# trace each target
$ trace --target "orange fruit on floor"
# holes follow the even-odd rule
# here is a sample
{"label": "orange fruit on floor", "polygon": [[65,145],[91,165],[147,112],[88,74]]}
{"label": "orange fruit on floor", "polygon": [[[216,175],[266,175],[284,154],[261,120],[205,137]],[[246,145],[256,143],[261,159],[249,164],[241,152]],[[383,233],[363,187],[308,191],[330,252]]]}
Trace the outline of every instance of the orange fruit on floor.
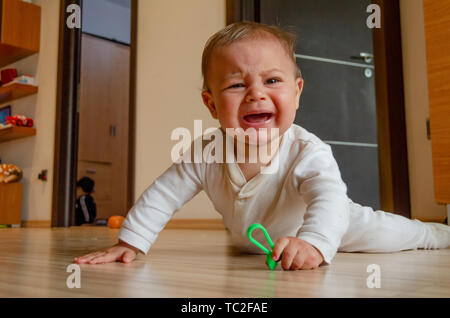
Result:
{"label": "orange fruit on floor", "polygon": [[121,228],[123,222],[125,218],[122,216],[111,216],[108,220],[108,226],[111,228],[116,229]]}

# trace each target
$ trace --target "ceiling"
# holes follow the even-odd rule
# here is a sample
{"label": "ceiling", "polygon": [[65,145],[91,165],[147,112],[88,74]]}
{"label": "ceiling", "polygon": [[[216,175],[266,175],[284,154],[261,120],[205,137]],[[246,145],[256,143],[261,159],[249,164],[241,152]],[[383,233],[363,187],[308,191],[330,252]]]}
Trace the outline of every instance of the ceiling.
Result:
{"label": "ceiling", "polygon": [[115,4],[125,8],[130,9],[130,0],[106,0],[108,1]]}

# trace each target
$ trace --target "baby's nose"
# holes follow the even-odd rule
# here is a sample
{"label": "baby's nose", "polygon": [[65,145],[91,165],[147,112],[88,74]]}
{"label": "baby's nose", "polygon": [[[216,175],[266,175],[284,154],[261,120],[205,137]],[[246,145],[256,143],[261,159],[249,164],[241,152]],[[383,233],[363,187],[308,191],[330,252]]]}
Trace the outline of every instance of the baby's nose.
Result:
{"label": "baby's nose", "polygon": [[245,99],[245,101],[249,103],[249,102],[264,101],[268,98],[266,96],[261,90],[255,89],[251,89],[253,90],[250,90]]}

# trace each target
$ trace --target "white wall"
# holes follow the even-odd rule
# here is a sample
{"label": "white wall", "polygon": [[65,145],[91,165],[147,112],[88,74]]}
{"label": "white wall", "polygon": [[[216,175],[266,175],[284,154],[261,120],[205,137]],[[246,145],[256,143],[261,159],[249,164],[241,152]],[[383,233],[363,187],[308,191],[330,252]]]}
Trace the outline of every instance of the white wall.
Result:
{"label": "white wall", "polygon": [[[203,119],[203,128],[218,127],[218,123],[210,117],[208,110],[202,103],[201,96],[202,79],[201,74],[201,56],[205,42],[211,35],[225,26],[225,0],[191,0],[187,1],[171,0],[139,0],[138,13],[137,95],[136,100],[137,125],[136,130],[136,177],[135,188],[136,198],[172,163],[170,155],[172,146],[177,143],[170,140],[172,130],[178,127],[187,127],[193,135],[194,119]],[[218,218],[219,216],[203,191],[176,214],[175,218]]]}

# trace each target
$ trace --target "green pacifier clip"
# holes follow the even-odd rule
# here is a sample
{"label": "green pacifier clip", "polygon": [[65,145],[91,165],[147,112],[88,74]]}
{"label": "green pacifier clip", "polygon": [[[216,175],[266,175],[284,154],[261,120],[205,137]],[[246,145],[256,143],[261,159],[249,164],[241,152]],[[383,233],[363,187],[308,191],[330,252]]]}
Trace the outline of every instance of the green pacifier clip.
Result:
{"label": "green pacifier clip", "polygon": [[274,270],[277,267],[278,263],[272,259],[272,252],[267,249],[267,248],[257,241],[251,236],[251,233],[256,229],[261,229],[269,244],[273,251],[274,245],[269,235],[266,230],[261,224],[255,223],[250,226],[247,230],[247,235],[250,241],[254,244],[264,252],[266,253],[266,260],[267,264],[270,269],[270,270]]}

